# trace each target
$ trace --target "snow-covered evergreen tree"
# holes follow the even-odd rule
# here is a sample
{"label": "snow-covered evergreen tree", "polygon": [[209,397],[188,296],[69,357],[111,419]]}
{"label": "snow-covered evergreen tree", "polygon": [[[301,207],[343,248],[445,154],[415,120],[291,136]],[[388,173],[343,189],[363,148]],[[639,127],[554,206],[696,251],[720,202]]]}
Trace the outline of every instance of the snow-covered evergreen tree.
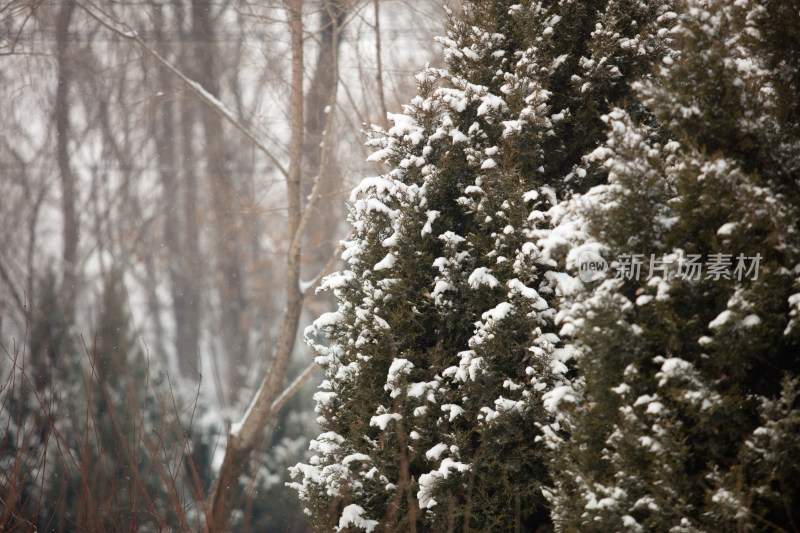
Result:
{"label": "snow-covered evergreen tree", "polygon": [[[549,366],[554,339],[545,336],[547,305],[534,288],[538,285],[534,268],[521,253],[528,210],[525,192],[536,201],[535,182],[519,171],[511,153],[503,148],[504,139],[524,128],[539,130],[550,125],[545,111],[547,93],[530,82],[524,72],[529,61],[517,49],[535,14],[519,9],[509,13],[510,2],[468,5],[463,19],[454,20],[445,44],[449,71],[427,70],[418,76],[419,94],[385,135],[377,131],[372,143],[381,149],[372,157],[395,169],[385,176],[365,180],[353,194],[354,237],[344,253],[351,269],[326,281],[340,299],[340,310],[315,322],[335,342],[330,348],[316,346],[327,373],[326,390],[317,394],[324,432],[311,447],[317,454],[310,465],[298,465],[300,494],[307,500],[317,526],[323,529],[444,530],[468,522],[477,527],[511,528],[515,522],[531,530],[548,521],[540,488],[547,475],[541,457],[543,446],[534,442],[541,394],[558,375]],[[524,122],[519,117],[523,105],[529,114]],[[518,99],[510,105],[508,92]]]}
{"label": "snow-covered evergreen tree", "polygon": [[796,383],[800,337],[797,321],[800,283],[800,133],[798,112],[800,21],[797,2],[688,2],[684,15],[672,31],[681,45],[680,59],[665,57],[658,79],[635,88],[654,118],[617,108],[605,117],[611,129],[608,141],[586,158],[586,163],[607,170],[608,180],[552,210],[557,228],[539,242],[554,258],[580,241],[585,247],[571,249],[566,263],[577,266],[587,249],[601,254],[612,263],[605,275],[583,284],[570,277],[560,286],[564,301],[558,320],[562,339],[570,339],[577,357],[578,376],[556,411],[569,430],[569,439],[548,432],[554,453],[555,488],[550,493],[557,529],[568,531],[656,531],[797,530],[798,490],[786,480],[798,469]]}
{"label": "snow-covered evergreen tree", "polygon": [[[321,316],[306,333],[328,377],[317,397],[322,433],[312,444],[313,460],[294,469],[295,483],[316,527],[323,530],[536,530],[551,523],[542,491],[548,483],[548,451],[542,432],[552,430],[553,418],[547,408],[567,387],[567,351],[560,348],[553,321],[554,280],[533,239],[548,223],[546,211],[561,198],[604,178],[603,172],[588,173],[581,160],[607,136],[599,114],[624,103],[637,107],[627,82],[644,74],[649,61],[664,54],[663,37],[657,30],[671,18],[662,2],[535,2],[524,5],[498,0],[487,2],[465,2],[463,13],[452,17],[443,43],[447,70],[426,69],[418,76],[419,93],[386,133],[376,129],[369,142],[379,150],[371,157],[393,169],[385,175],[364,180],[351,196],[353,235],[343,255],[350,268],[324,282],[339,300],[339,311]],[[331,345],[320,344],[318,333],[325,334]]]}

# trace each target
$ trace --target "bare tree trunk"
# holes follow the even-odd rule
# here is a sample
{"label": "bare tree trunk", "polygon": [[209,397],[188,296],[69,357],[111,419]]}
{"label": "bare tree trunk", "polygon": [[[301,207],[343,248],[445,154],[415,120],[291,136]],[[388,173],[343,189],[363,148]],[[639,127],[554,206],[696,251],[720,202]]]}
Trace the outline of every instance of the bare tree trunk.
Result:
{"label": "bare tree trunk", "polygon": [[480,447],[477,448],[473,456],[471,463],[472,467],[469,474],[464,505],[464,514],[463,533],[469,533],[470,529],[471,514],[473,502],[473,498],[475,475],[480,454]]}
{"label": "bare tree trunk", "polygon": [[447,533],[454,533],[455,529],[455,517],[456,507],[455,498],[451,489],[448,493],[448,501],[449,499],[447,518]]}
{"label": "bare tree trunk", "polygon": [[63,222],[63,288],[65,292],[68,320],[72,319],[76,291],[77,249],[80,225],[75,203],[77,199],[75,177],[70,166],[69,143],[70,128],[69,109],[69,91],[72,75],[70,61],[68,55],[70,22],[75,6],[72,0],[63,0],[56,20],[56,35],[58,75],[54,115],[56,125],[57,161],[61,178],[62,192],[61,198]]}
{"label": "bare tree trunk", "polygon": [[385,101],[385,97],[383,77],[382,54],[382,39],[380,27],[380,0],[373,0],[374,4],[375,24],[376,52],[376,61],[377,65],[376,79],[379,102],[380,119],[378,123],[383,129],[388,127],[387,109]]}
{"label": "bare tree trunk", "polygon": [[[180,236],[182,227],[177,200],[180,189],[178,174],[177,154],[176,113],[172,95],[174,88],[170,74],[162,66],[157,66],[158,72],[157,77],[160,89],[167,97],[156,101],[153,137],[155,141],[159,175],[161,179],[163,214],[163,242],[167,251],[165,259],[168,264],[168,269],[175,321],[178,339],[185,330],[181,309],[185,301],[185,295],[180,279],[186,275],[178,262],[182,256],[182,249]],[[165,46],[163,7],[151,1],[150,4],[153,11],[154,29],[159,53],[165,56],[167,51]],[[176,362],[181,375],[189,375],[184,370],[185,360],[190,362],[197,357],[195,353],[187,354],[183,352],[180,342],[176,341]],[[161,307],[154,285],[149,294],[150,306],[153,313],[157,313]],[[163,336],[160,317],[154,316],[159,340]],[[152,258],[148,258],[148,274],[151,268]]]}
{"label": "bare tree trunk", "polygon": [[196,376],[199,369],[199,347],[201,338],[200,319],[202,308],[200,298],[200,281],[202,277],[199,236],[199,223],[197,211],[198,196],[197,191],[197,177],[192,163],[194,156],[192,141],[193,112],[195,108],[189,99],[184,99],[181,108],[181,139],[182,157],[185,164],[183,168],[183,193],[177,206],[182,207],[183,217],[183,224],[180,238],[182,243],[175,266],[178,270],[175,277],[176,285],[173,300],[175,319],[178,326],[176,344],[179,360],[179,367],[184,377]]}
{"label": "bare tree trunk", "polygon": [[[183,165],[183,191],[180,204],[183,213],[182,250],[177,262],[181,275],[177,277],[178,283],[179,297],[175,304],[176,323],[180,325],[176,339],[181,371],[184,377],[196,376],[200,368],[200,353],[202,304],[201,299],[201,279],[204,274],[200,254],[200,221],[198,217],[198,186],[194,163],[195,159],[193,127],[197,107],[191,98],[183,98],[180,112],[181,132],[181,150]],[[191,26],[187,32],[182,31],[180,58],[184,65],[191,65],[193,58],[191,51],[193,44]],[[178,4],[181,15],[184,8],[182,4]]]}
{"label": "bare tree trunk", "polygon": [[330,256],[336,246],[338,225],[330,223],[330,219],[345,220],[344,213],[334,213],[330,193],[338,189],[341,182],[341,174],[335,156],[335,151],[323,144],[334,138],[327,130],[332,126],[330,118],[336,103],[336,96],[339,79],[338,59],[341,40],[341,29],[352,4],[351,0],[324,0],[322,8],[319,13],[320,25],[318,36],[319,49],[313,77],[306,98],[305,174],[306,178],[303,183],[303,196],[307,197],[315,180],[319,176],[323,183],[322,193],[327,199],[313,214],[309,226],[315,230],[307,237],[305,258],[317,269],[322,267]]}
{"label": "bare tree trunk", "polygon": [[416,500],[413,491],[412,482],[410,474],[410,461],[404,425],[400,419],[397,424],[397,429],[396,433],[398,440],[398,446],[400,450],[400,473],[397,492],[405,491],[407,502],[407,506],[405,520],[405,530],[411,533],[416,533],[417,529],[417,517]]}
{"label": "bare tree trunk", "polygon": [[228,522],[233,499],[238,489],[238,480],[255,448],[272,414],[272,405],[282,388],[288,364],[296,339],[303,302],[303,295],[300,290],[300,273],[302,217],[301,212],[301,183],[304,140],[304,116],[303,77],[304,72],[302,0],[289,0],[288,10],[291,35],[292,63],[290,107],[291,132],[290,151],[290,162],[287,181],[288,209],[288,235],[290,244],[288,252],[286,270],[286,308],[280,335],[270,367],[255,397],[240,423],[229,432],[224,460],[209,496],[207,512],[207,530],[224,530]]}
{"label": "bare tree trunk", "polygon": [[[178,370],[183,377],[196,377],[199,368],[200,308],[198,285],[200,273],[197,267],[199,258],[198,223],[196,216],[196,179],[192,164],[194,153],[192,147],[193,106],[189,99],[184,99],[179,107],[174,104],[175,85],[173,76],[164,66],[158,65],[158,79],[161,89],[167,95],[160,104],[155,126],[155,137],[163,195],[163,237],[168,253],[166,258],[170,283],[173,316],[176,327],[175,347]],[[166,58],[168,40],[164,33],[163,6],[151,2],[153,6],[158,53]],[[177,51],[179,64],[191,63],[184,44],[188,34],[181,29],[182,48]],[[178,154],[185,164],[182,174]]]}
{"label": "bare tree trunk", "polygon": [[[222,323],[221,327],[223,347],[228,362],[227,391],[229,405],[235,405],[247,362],[249,324],[245,323],[247,304],[244,294],[244,280],[241,265],[241,224],[234,186],[227,169],[224,130],[219,115],[205,105],[202,112],[202,120],[205,133],[205,145],[216,232],[216,256],[220,277],[219,302],[221,306]],[[192,23],[195,40],[195,70],[194,77],[212,96],[219,97],[219,85],[217,81],[219,61],[215,38],[214,24],[211,18],[212,3],[208,0],[192,0]]]}
{"label": "bare tree trunk", "polygon": [[328,123],[327,116],[335,100],[336,89],[338,82],[338,53],[341,42],[341,29],[350,6],[349,0],[324,0],[323,7],[320,11],[320,29],[318,33],[319,49],[313,77],[306,99],[306,114],[305,118],[306,132],[305,144],[306,166],[312,176],[319,170],[321,153],[320,146]]}
{"label": "bare tree trunk", "polygon": [[[289,149],[290,162],[288,170],[244,123],[236,119],[214,95],[220,92],[210,65],[216,54],[202,61],[197,57],[206,57],[198,50],[193,57],[194,71],[190,77],[147,44],[127,26],[95,6],[89,7],[79,0],[73,0],[93,18],[124,39],[132,41],[178,79],[205,103],[201,117],[205,129],[207,161],[216,162],[218,171],[211,176],[215,180],[224,179],[221,194],[228,194],[227,199],[216,190],[211,190],[217,229],[224,227],[220,222],[222,216],[234,216],[234,210],[220,208],[234,203],[234,190],[230,178],[225,172],[225,146],[219,121],[215,126],[208,116],[227,122],[240,132],[274,163],[287,180],[288,243],[285,272],[286,307],[279,336],[266,376],[244,416],[229,432],[226,453],[209,496],[206,512],[206,529],[215,531],[223,529],[228,522],[234,499],[238,491],[238,481],[255,449],[260,443],[267,424],[280,407],[285,396],[276,399],[285,380],[288,363],[296,341],[305,293],[300,289],[301,259],[305,231],[316,212],[315,208],[328,178],[326,174],[331,115],[324,109],[334,103],[338,75],[335,67],[328,75],[315,76],[312,85],[330,84],[315,107],[322,119],[311,128],[321,136],[323,146],[314,146],[316,172],[305,174],[313,177],[313,186],[303,206],[303,198],[305,130],[304,107],[306,103],[303,87],[304,64],[303,49],[303,0],[287,0],[291,35],[292,63],[290,109],[291,139]],[[208,0],[195,0],[192,4],[192,29],[207,38],[212,29]],[[331,38],[319,53],[323,56],[333,46],[338,47],[338,25],[345,19],[328,5],[326,9],[331,21]],[[183,112],[184,141],[190,138],[192,124],[188,113]],[[193,217],[186,214],[186,226],[197,227]],[[332,264],[329,260],[321,270],[325,272]],[[303,376],[309,376],[314,369],[313,364]],[[336,51],[332,51],[333,62],[336,67]],[[218,241],[217,251],[226,243]],[[321,275],[315,278],[312,286],[319,282]],[[183,155],[190,160],[194,152]],[[187,190],[195,190],[187,181]],[[218,238],[230,236],[217,234]],[[322,106],[326,98],[330,101]]]}

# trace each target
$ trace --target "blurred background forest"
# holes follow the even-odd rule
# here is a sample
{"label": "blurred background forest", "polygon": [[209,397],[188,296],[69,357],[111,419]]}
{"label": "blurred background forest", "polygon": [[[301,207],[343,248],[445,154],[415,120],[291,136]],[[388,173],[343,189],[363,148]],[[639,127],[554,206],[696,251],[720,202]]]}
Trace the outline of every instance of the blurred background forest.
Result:
{"label": "blurred background forest", "polygon": [[[312,396],[322,376],[314,373],[312,355],[299,339],[306,324],[331,307],[330,297],[314,297],[313,290],[320,277],[337,266],[339,240],[345,239],[348,191],[364,177],[383,170],[366,161],[363,131],[370,124],[386,125],[386,111],[396,111],[415,92],[414,72],[436,57],[433,35],[439,32],[445,8],[427,0],[130,0],[95,2],[88,0],[29,0],[0,3],[0,432],[0,530],[198,529],[206,525],[205,502],[222,464],[228,429],[241,417],[270,368],[280,385],[268,398],[282,408],[270,418],[232,496],[231,529],[246,531],[308,531],[296,494],[284,487],[287,467],[302,459],[316,430]],[[280,398],[278,394],[299,375],[309,378]]]}

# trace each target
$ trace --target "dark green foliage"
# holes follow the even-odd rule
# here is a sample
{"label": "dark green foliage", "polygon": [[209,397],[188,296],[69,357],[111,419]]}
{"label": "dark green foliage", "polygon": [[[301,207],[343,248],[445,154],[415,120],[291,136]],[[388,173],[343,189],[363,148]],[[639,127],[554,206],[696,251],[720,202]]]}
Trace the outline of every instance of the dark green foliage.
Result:
{"label": "dark green foliage", "polygon": [[[787,488],[778,499],[756,486],[775,474],[768,465],[783,461],[790,472],[794,454],[785,447],[792,438],[763,428],[791,428],[792,413],[778,387],[784,376],[797,377],[800,340],[795,324],[800,256],[800,188],[796,177],[786,173],[800,162],[795,118],[784,114],[796,104],[784,87],[797,77],[798,66],[775,61],[774,43],[793,40],[799,20],[776,27],[766,13],[786,8],[749,2],[707,4],[688,1],[686,14],[673,31],[680,46],[680,60],[667,59],[656,80],[636,87],[658,124],[617,109],[606,118],[612,130],[607,143],[589,158],[609,171],[609,183],[572,200],[561,220],[582,228],[586,241],[612,261],[626,254],[644,254],[641,279],[614,279],[614,272],[564,298],[563,326],[580,352],[574,404],[565,406],[563,415],[571,434],[566,442],[553,441],[560,451],[556,465],[555,521],[564,531],[655,531],[796,530],[791,510],[799,506],[795,494]],[[678,275],[691,254],[699,254],[705,266],[698,280]],[[715,275],[706,268],[715,257],[731,262],[725,274]],[[648,276],[651,254],[672,264]],[[759,271],[736,272],[741,257],[748,268],[758,256]]]}
{"label": "dark green foliage", "polygon": [[[546,399],[566,387],[569,354],[560,347],[554,321],[555,277],[547,273],[552,267],[535,243],[538,235],[549,227],[547,211],[558,200],[603,178],[605,171],[583,169],[582,157],[604,139],[606,127],[599,114],[632,98],[627,82],[644,74],[648,58],[661,57],[665,50],[657,29],[671,19],[665,6],[639,2],[630,8],[612,3],[546,2],[521,5],[503,1],[466,3],[463,14],[452,18],[443,44],[448,70],[427,70],[419,75],[419,93],[387,133],[376,131],[369,142],[380,150],[373,157],[394,170],[379,178],[368,178],[354,191],[351,221],[355,232],[344,253],[350,269],[325,282],[339,299],[339,311],[322,316],[307,334],[328,377],[317,397],[322,433],[312,445],[313,459],[293,471],[317,529],[414,530],[534,531],[551,527],[543,490],[549,483],[547,465],[552,457],[543,437],[554,421]],[[314,334],[325,333],[331,345],[320,345]]]}
{"label": "dark green foliage", "polygon": [[[467,3],[462,16],[453,18],[444,45],[449,70],[422,72],[418,95],[386,134],[379,132],[370,141],[391,172],[365,181],[353,194],[353,238],[344,254],[350,269],[326,281],[339,300],[339,311],[321,317],[307,333],[328,376],[316,400],[324,433],[313,442],[311,464],[295,466],[296,485],[318,529],[363,530],[490,530],[637,531],[797,530],[797,491],[788,484],[797,471],[797,386],[800,344],[800,118],[797,114],[799,10],[795,2],[576,2],[562,1],[515,5],[498,2]],[[605,256],[612,268],[589,280],[572,276],[589,254]],[[317,344],[316,333],[325,333],[331,345]]]}

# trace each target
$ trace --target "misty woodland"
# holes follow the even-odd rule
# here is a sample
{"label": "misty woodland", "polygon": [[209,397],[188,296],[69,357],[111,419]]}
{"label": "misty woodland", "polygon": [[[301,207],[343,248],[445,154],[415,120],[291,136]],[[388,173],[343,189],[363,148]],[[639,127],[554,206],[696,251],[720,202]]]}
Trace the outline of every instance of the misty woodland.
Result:
{"label": "misty woodland", "polygon": [[167,1],[17,0],[0,7],[0,369],[0,531],[587,532],[800,532],[800,0],[462,0],[458,3],[388,0]]}

